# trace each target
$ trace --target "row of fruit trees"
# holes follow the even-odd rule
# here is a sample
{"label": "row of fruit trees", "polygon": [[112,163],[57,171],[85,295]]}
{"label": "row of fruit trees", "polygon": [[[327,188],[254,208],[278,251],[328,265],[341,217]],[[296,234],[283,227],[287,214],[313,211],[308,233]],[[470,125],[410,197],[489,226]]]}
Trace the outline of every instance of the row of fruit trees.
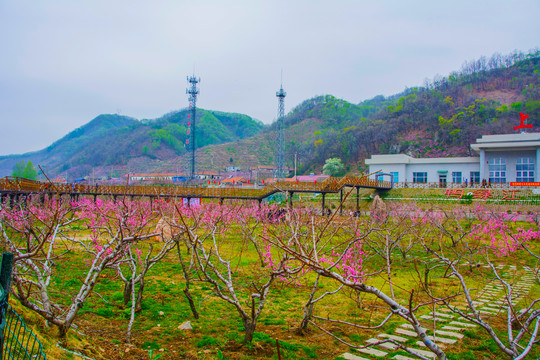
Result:
{"label": "row of fruit trees", "polygon": [[[335,324],[362,329],[380,329],[397,316],[410,324],[424,345],[440,359],[445,359],[447,354],[428,335],[418,316],[436,304],[478,325],[483,333],[495,341],[502,356],[518,360],[528,355],[537,341],[540,318],[539,298],[514,296],[513,283],[501,275],[496,265],[517,260],[535,269],[540,259],[539,246],[540,233],[535,212],[525,221],[517,222],[513,215],[488,207],[421,208],[413,204],[390,204],[372,212],[370,217],[320,217],[307,208],[291,208],[287,210],[269,206],[248,206],[239,203],[226,205],[206,204],[192,208],[165,201],[150,202],[127,199],[71,201],[53,198],[41,203],[3,204],[0,213],[0,236],[2,251],[14,253],[13,295],[23,306],[40,315],[46,323],[58,327],[60,337],[64,337],[77,319],[78,312],[92,295],[103,271],[114,270],[123,286],[125,303],[130,305],[130,315],[125,327],[125,338],[128,343],[144,296],[146,277],[159,262],[167,260],[181,265],[185,298],[195,319],[201,317],[193,300],[194,283],[205,283],[211,286],[213,296],[229,304],[243,323],[245,345],[252,342],[257,323],[269,299],[278,295],[274,291],[278,283],[310,288],[298,328],[300,332],[319,331],[352,348],[362,348],[388,342],[420,358],[426,358],[390,338],[368,345],[353,343],[334,328]],[[326,298],[345,291],[357,294],[349,299],[360,304],[369,300],[377,310],[378,324],[361,316],[354,322],[318,312],[318,305]],[[503,326],[498,319],[485,318],[476,308],[473,294],[479,282],[497,283],[505,288]],[[66,294],[55,279],[60,264],[69,264],[75,254],[84,254],[83,274],[74,292]],[[258,265],[249,267],[249,277],[237,272],[239,254],[231,250],[231,241],[242,242],[243,251],[255,254]],[[411,279],[405,282],[395,273],[410,268]],[[319,285],[323,279],[328,284],[323,288]]]}

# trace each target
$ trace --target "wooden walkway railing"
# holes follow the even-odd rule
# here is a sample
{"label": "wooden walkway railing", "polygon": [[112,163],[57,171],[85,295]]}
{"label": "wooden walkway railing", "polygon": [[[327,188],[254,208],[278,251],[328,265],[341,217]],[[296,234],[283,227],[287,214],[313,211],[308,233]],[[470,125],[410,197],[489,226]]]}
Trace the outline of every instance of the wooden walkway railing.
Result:
{"label": "wooden walkway railing", "polygon": [[264,186],[255,186],[251,188],[241,187],[219,187],[203,185],[195,186],[123,186],[101,185],[56,184],[34,181],[22,178],[10,177],[0,178],[0,194],[27,193],[48,193],[78,195],[95,195],[167,197],[204,198],[233,199],[249,199],[260,200],[279,192],[285,192],[294,193],[298,192],[313,193],[335,193],[346,187],[369,188],[380,190],[388,190],[392,188],[392,183],[373,180],[366,177],[330,177],[319,183],[279,181],[273,184],[268,184]]}

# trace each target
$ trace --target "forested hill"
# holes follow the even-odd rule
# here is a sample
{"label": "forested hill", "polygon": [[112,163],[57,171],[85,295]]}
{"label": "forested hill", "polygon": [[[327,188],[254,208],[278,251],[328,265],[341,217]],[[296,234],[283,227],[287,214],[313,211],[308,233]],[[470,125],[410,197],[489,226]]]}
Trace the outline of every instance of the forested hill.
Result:
{"label": "forested hill", "polygon": [[[145,169],[155,163],[180,156],[187,152],[184,146],[187,134],[188,110],[183,110],[169,113],[157,119],[140,121],[129,117],[117,115],[100,115],[85,125],[73,131],[43,150],[21,155],[0,156],[0,176],[10,175],[16,162],[30,160],[35,164],[40,164],[51,177],[67,171],[70,178],[88,175],[94,168],[103,169],[125,168],[131,160]],[[262,123],[246,115],[198,109],[197,114],[198,147],[234,141],[257,134],[263,127]]]}
{"label": "forested hill", "polygon": [[[292,167],[297,153],[299,174],[320,171],[326,159],[334,157],[341,158],[350,174],[365,170],[364,159],[376,153],[405,153],[415,156],[434,157],[471,155],[469,146],[477,138],[484,134],[512,133],[520,121],[520,112],[530,115],[529,122],[534,125],[533,131],[540,132],[540,52],[536,50],[525,54],[517,52],[506,56],[498,55],[465,63],[461,70],[444,77],[438,76],[423,87],[410,88],[402,93],[389,97],[380,96],[355,104],[327,95],[305,100],[285,116],[286,165]],[[41,151],[17,156],[0,157],[0,176],[9,175],[17,160],[28,160],[41,165],[53,176],[67,172],[70,178],[87,175],[94,169],[111,174],[129,171],[186,171],[188,159],[184,145],[186,139],[188,114],[186,109],[152,120],[138,120],[117,115],[102,115]],[[198,131],[197,170],[210,170],[222,172],[227,165],[234,165],[244,169],[251,166],[272,164],[275,150],[276,124],[266,126],[248,116],[200,109],[197,113]]]}
{"label": "forested hill", "polygon": [[[462,69],[444,77],[438,76],[423,87],[410,88],[402,93],[389,97],[380,96],[355,104],[327,95],[306,100],[289,112],[284,119],[285,127],[286,165],[293,167],[296,153],[298,161],[298,173],[303,174],[320,171],[326,159],[336,157],[341,158],[350,174],[366,170],[364,159],[374,154],[401,153],[425,157],[465,156],[472,155],[469,145],[483,134],[514,133],[513,127],[520,124],[520,111],[530,115],[529,122],[534,125],[533,131],[540,132],[540,52],[535,51],[527,54],[515,53],[504,56],[498,54],[464,64]],[[222,170],[230,161],[243,169],[254,164],[272,165],[275,147],[276,128],[276,122],[256,136],[230,143],[200,149],[198,156],[201,168]],[[162,164],[161,169],[182,165],[186,159],[181,159],[174,162]]]}
{"label": "forested hill", "polygon": [[[437,77],[423,87],[408,89],[402,93],[388,98],[381,96],[356,104],[349,103],[331,96],[322,96],[307,100],[295,108],[286,116],[285,123],[292,129],[306,122],[315,124],[307,140],[301,141],[290,131],[287,137],[287,159],[294,159],[294,153],[298,154],[304,173],[320,169],[326,158],[339,157],[348,165],[349,171],[356,171],[362,167],[363,159],[375,153],[407,153],[414,156],[434,157],[471,155],[469,145],[483,134],[512,133],[520,121],[519,111],[528,114],[536,132],[540,132],[540,53],[535,51],[528,54],[516,53],[504,56],[498,54],[464,64],[462,69],[445,77]],[[271,126],[267,131],[275,130]]]}

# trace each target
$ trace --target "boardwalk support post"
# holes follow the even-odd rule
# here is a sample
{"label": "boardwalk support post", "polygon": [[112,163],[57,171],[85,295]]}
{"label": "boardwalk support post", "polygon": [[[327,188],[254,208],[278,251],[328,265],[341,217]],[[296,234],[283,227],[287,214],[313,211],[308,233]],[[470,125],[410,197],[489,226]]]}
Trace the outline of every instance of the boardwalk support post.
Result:
{"label": "boardwalk support post", "polygon": [[289,205],[292,209],[293,205],[293,198],[292,200],[294,192],[290,191],[288,192],[289,198]]}
{"label": "boardwalk support post", "polygon": [[359,209],[359,189],[361,188],[357,186],[356,189],[357,190],[356,194],[357,192],[356,197],[356,210],[358,213]]}
{"label": "boardwalk support post", "polygon": [[343,213],[343,187],[340,192],[340,215],[344,214]]}

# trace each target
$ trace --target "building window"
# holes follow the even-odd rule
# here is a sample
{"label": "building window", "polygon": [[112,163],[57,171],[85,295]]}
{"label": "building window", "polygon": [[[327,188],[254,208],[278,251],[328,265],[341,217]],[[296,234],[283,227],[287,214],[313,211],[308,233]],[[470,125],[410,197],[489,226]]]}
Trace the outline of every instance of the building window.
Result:
{"label": "building window", "polygon": [[489,171],[489,181],[493,183],[506,183],[506,159],[502,158],[493,158],[488,161]]}
{"label": "building window", "polygon": [[398,183],[399,181],[399,173],[397,172],[392,172],[390,173],[392,177],[394,183]]}
{"label": "building window", "polygon": [[535,169],[534,158],[518,158],[516,164],[516,181],[521,182],[534,182],[534,175]]}
{"label": "building window", "polygon": [[383,175],[376,175],[376,179],[378,182],[382,182],[384,180]]}
{"label": "building window", "polygon": [[413,183],[426,183],[427,181],[427,172],[413,172]]}
{"label": "building window", "polygon": [[471,184],[480,183],[480,172],[476,171],[471,171],[470,174],[470,182]]}
{"label": "building window", "polygon": [[452,172],[452,182],[455,183],[461,183],[462,181],[462,172]]}

